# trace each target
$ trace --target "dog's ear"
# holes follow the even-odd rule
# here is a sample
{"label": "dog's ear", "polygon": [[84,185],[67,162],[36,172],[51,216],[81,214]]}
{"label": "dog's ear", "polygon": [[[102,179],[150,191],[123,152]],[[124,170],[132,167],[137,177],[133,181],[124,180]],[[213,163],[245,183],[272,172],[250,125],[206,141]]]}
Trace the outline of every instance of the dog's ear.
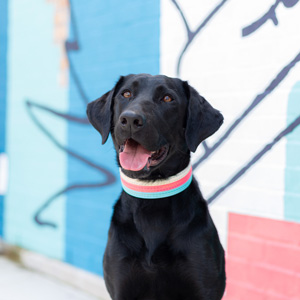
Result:
{"label": "dog's ear", "polygon": [[208,137],[217,131],[223,122],[223,117],[221,113],[217,110],[212,107],[197,91],[186,82],[184,82],[184,88],[186,92],[188,100],[187,119],[185,136],[187,145],[191,152],[195,152],[199,144]]}
{"label": "dog's ear", "polygon": [[113,98],[118,85],[119,86],[124,79],[122,75],[119,80],[113,89],[105,94],[99,98],[91,102],[87,105],[87,109],[86,111],[89,121],[97,131],[99,131],[102,137],[102,145],[106,142],[111,129],[112,112]]}

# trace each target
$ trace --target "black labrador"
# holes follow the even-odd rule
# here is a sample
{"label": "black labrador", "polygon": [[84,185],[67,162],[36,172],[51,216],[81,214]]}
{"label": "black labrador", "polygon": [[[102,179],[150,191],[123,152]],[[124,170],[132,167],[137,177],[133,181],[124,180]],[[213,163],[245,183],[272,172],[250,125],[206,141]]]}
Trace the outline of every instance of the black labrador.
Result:
{"label": "black labrador", "polygon": [[[194,177],[188,187],[174,195],[153,199],[146,199],[133,196],[123,190],[119,199],[115,204],[109,232],[109,237],[104,257],[104,278],[112,300],[221,300],[225,287],[225,272],[224,251],[220,243],[217,231],[209,213],[207,205],[201,194]],[[194,152],[202,141],[217,131],[223,121],[223,116],[216,110],[185,81],[160,75],[139,74],[121,77],[113,89],[98,99],[88,104],[87,113],[90,123],[101,133],[103,145],[111,133],[121,173],[134,181],[153,184],[157,181],[166,182],[187,168],[190,162],[190,151]]]}

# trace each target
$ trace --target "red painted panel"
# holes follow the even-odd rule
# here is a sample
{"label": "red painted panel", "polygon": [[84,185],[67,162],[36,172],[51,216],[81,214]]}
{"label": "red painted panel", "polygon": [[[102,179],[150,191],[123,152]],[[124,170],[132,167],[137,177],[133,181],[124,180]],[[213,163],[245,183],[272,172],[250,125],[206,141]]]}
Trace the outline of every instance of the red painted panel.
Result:
{"label": "red painted panel", "polygon": [[300,224],[298,223],[283,221],[276,220],[258,217],[249,216],[230,213],[229,216],[229,232],[232,229],[233,232],[251,236],[259,238],[266,239],[270,241],[276,241],[286,243],[293,245],[300,245],[299,228]]}
{"label": "red painted panel", "polygon": [[224,300],[272,300],[276,299],[289,300],[300,300],[300,224],[296,223],[242,215],[230,213],[229,216],[228,239],[228,246],[226,266],[227,270],[227,291]]}

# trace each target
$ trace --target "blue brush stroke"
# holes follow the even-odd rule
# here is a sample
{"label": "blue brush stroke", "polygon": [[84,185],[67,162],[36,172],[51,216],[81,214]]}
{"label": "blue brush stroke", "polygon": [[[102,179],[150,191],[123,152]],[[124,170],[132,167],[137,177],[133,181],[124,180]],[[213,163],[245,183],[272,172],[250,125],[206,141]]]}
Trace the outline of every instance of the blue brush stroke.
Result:
{"label": "blue brush stroke", "polygon": [[[284,216],[286,220],[300,222],[300,127],[294,130],[291,134],[287,136],[286,151],[286,158],[285,181],[284,209]],[[288,101],[287,116],[287,123],[289,123],[296,115],[300,115],[300,81],[295,84],[290,93]]]}
{"label": "blue brush stroke", "polygon": [[[134,1],[115,0],[111,1],[100,1],[92,0],[88,5],[83,1],[71,1],[72,13],[77,25],[71,28],[70,36],[78,35],[78,50],[69,52],[70,57],[79,79],[89,101],[94,100],[112,88],[120,75],[126,75],[130,73],[142,73],[159,74],[159,28],[160,0]],[[112,206],[121,193],[121,187],[119,179],[117,183],[100,188],[84,189],[68,192],[66,208],[66,247],[65,260],[74,265],[94,273],[102,275],[102,259],[106,243],[108,229],[112,212]],[[102,147],[100,136],[92,127],[68,122],[68,143],[81,154],[92,159],[96,163],[111,171],[119,178],[115,155],[111,139]],[[69,156],[68,161],[68,185],[93,181],[98,182],[105,179],[98,171],[85,166],[79,161]],[[71,79],[70,83],[69,104],[69,114],[82,115],[86,109],[85,101],[78,91],[75,80]]]}

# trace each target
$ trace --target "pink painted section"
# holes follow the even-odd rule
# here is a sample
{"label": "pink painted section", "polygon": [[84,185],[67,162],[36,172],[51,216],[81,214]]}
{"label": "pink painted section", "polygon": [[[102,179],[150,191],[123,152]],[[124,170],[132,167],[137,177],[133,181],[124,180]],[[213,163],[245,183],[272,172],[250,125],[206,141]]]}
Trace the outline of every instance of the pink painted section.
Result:
{"label": "pink painted section", "polygon": [[223,300],[300,300],[300,224],[263,218],[241,215],[230,213],[229,216],[228,241],[227,262],[227,291]]}

